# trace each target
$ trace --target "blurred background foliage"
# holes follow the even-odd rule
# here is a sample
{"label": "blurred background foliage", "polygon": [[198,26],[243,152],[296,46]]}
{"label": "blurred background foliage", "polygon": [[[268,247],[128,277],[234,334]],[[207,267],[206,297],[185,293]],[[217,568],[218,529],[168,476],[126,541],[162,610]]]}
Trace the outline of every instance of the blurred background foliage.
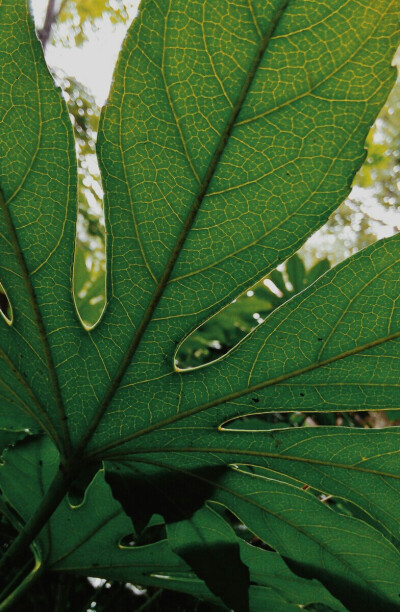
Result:
{"label": "blurred background foliage", "polygon": [[70,36],[67,38],[63,38],[61,42],[68,45],[73,44],[80,45],[87,40],[90,35],[90,30],[98,27],[105,13],[112,23],[122,22],[126,23],[129,18],[129,13],[128,8],[130,3],[122,0],[63,0],[60,6],[58,18],[58,24],[67,23]]}
{"label": "blurred background foliage", "polygon": [[[182,369],[200,366],[221,357],[241,340],[276,308],[312,283],[333,265],[378,239],[400,231],[400,78],[393,90],[368,137],[368,152],[365,162],[354,180],[354,188],[349,196],[319,231],[310,238],[300,251],[198,328],[180,345],[176,357],[176,365]],[[105,234],[102,204],[103,193],[95,149],[100,109],[92,92],[73,75],[51,66],[56,83],[61,87],[68,106],[75,134],[78,159],[79,211],[74,276],[74,295],[79,314],[85,326],[90,329],[100,318],[105,302]],[[16,609],[47,610],[50,602],[57,601],[61,610],[112,610],[118,605],[119,610],[208,611],[221,609],[179,594],[153,589],[144,590],[137,586],[99,581],[91,583],[80,577],[59,578],[40,582],[28,601],[22,600]],[[52,48],[85,47],[93,34],[107,22],[116,27],[129,24],[137,9],[137,0],[32,0],[38,33],[47,57]],[[225,426],[237,429],[267,429],[292,426],[343,425],[354,427],[379,427],[400,422],[400,410],[385,413],[271,414],[243,417]],[[6,548],[14,535],[7,517],[0,514],[0,547]],[[357,514],[358,510],[339,500],[323,498],[335,510],[344,513]],[[10,304],[0,283],[0,309],[6,317],[11,318]],[[257,546],[265,546],[236,522],[237,533]],[[311,606],[308,610],[318,610]]]}

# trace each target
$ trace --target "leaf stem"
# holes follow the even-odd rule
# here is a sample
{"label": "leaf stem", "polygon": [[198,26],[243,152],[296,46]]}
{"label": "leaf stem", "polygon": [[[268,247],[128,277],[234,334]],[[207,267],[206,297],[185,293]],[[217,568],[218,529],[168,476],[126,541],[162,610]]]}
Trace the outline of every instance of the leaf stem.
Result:
{"label": "leaf stem", "polygon": [[71,483],[78,469],[66,471],[61,465],[52,483],[43,498],[37,509],[25,525],[13,543],[4,554],[0,561],[0,579],[4,580],[7,576],[21,560],[24,556],[33,540],[37,537],[67,493]]}
{"label": "leaf stem", "polygon": [[159,588],[135,611],[138,612],[143,612],[149,608],[162,594],[164,590],[164,589]]}
{"label": "leaf stem", "polygon": [[28,578],[30,574],[24,579],[22,575],[26,574],[29,569],[29,566],[33,563],[31,558],[26,561],[24,565],[15,572],[6,586],[1,590],[0,595],[0,601],[5,600],[17,590],[20,584],[21,584]]}
{"label": "leaf stem", "polygon": [[31,588],[36,581],[40,578],[42,574],[44,569],[44,565],[38,565],[19,585],[3,602],[0,602],[0,612],[4,612],[16,603],[17,599],[19,599],[27,590]]}

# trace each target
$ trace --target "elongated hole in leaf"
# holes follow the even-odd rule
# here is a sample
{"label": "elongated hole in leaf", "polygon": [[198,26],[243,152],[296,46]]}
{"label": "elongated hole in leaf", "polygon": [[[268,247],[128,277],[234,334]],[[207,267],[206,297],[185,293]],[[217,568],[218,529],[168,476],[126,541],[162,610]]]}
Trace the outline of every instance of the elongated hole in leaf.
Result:
{"label": "elongated hole in leaf", "polygon": [[53,76],[63,92],[69,111],[74,131],[78,166],[78,210],[77,233],[73,278],[74,300],[79,317],[85,329],[92,329],[99,321],[104,311],[105,303],[106,256],[105,251],[105,230],[102,182],[96,154],[96,142],[100,110],[96,103],[95,99],[83,85],[73,78],[58,70]]}
{"label": "elongated hole in leaf", "polygon": [[119,544],[120,547],[129,547],[149,545],[166,539],[166,532],[164,523],[159,516],[158,520],[156,515],[154,515],[149,524],[140,534],[131,533],[124,536],[120,539]]}
{"label": "elongated hole in leaf", "polygon": [[[221,425],[220,428],[226,430],[255,431],[267,431],[273,429],[288,428],[288,421],[287,416],[280,413],[268,412],[261,412],[258,414],[252,413],[241,417],[237,417],[226,422]],[[254,402],[254,410],[257,410],[258,398],[252,397],[251,399],[252,405]]]}
{"label": "elongated hole in leaf", "polygon": [[120,539],[118,545],[123,548],[131,548],[136,546],[136,537],[134,533],[132,533],[124,536]]}
{"label": "elongated hole in leaf", "polygon": [[3,318],[8,325],[12,325],[13,321],[13,312],[12,307],[6,292],[2,284],[0,282],[0,312]]}
{"label": "elongated hole in leaf", "polygon": [[[361,427],[365,427],[369,423],[370,417],[370,413],[366,411],[358,411],[356,415],[353,411],[345,412],[340,412],[318,409],[318,411],[310,412],[296,410],[292,411],[279,412],[265,411],[268,407],[255,394],[249,396],[248,406],[250,410],[247,414],[243,414],[220,424],[219,429],[224,430],[253,431],[264,431],[286,428],[289,426],[296,427],[337,426],[349,426],[354,427],[355,424]],[[299,399],[307,399],[307,391],[298,391],[298,395]]]}
{"label": "elongated hole in leaf", "polygon": [[[329,269],[329,263],[326,259],[321,262],[320,273],[316,272],[315,267],[306,270],[303,262],[299,255],[295,255],[253,286],[242,293],[230,303],[196,329],[179,344],[175,356],[175,368],[179,371],[188,370],[211,363],[227,354],[246,336],[266,319],[274,310],[296,294],[314,282],[323,273]],[[298,289],[292,288],[294,283]]]}

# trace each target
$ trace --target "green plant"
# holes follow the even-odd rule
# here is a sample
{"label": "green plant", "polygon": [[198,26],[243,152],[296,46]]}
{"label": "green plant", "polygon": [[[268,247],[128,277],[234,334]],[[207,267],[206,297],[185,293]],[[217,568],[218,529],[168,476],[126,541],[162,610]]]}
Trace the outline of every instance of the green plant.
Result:
{"label": "green plant", "polygon": [[[182,371],[173,362],[183,338],[247,287],[288,258],[343,200],[364,157],[363,141],[396,76],[390,62],[400,38],[398,2],[386,0],[292,0],[204,2],[181,0],[144,0],[119,57],[110,99],[102,112],[97,142],[105,196],[108,267],[107,308],[98,324],[87,332],[77,315],[72,294],[76,209],[75,144],[67,110],[49,75],[24,0],[0,0],[0,115],[2,119],[0,170],[1,281],[12,307],[12,324],[0,320],[1,394],[0,414],[4,449],[0,478],[4,516],[20,534],[1,558],[3,610],[47,569],[187,592],[214,605],[236,610],[293,610],[318,603],[324,610],[399,610],[398,428],[381,431],[348,428],[234,429],[235,418],[271,412],[399,409],[399,237],[376,243],[332,270],[274,312],[224,357],[207,366]],[[243,540],[232,514],[269,548],[260,550]],[[327,494],[346,500],[346,506],[330,507]],[[27,553],[30,544],[35,557],[33,568]]]}

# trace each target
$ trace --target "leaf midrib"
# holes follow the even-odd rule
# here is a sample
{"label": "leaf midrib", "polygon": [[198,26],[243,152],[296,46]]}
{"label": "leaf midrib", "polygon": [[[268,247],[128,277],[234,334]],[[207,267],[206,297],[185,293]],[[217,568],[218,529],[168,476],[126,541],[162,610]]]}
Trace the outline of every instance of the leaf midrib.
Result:
{"label": "leaf midrib", "polygon": [[[171,279],[169,281],[170,284],[184,280],[219,265],[229,258],[242,252],[266,239],[269,235],[275,231],[299,212],[317,192],[339,157],[345,147],[357,132],[357,128],[349,136],[342,148],[337,154],[336,159],[334,158],[319,183],[314,190],[301,205],[299,209],[283,218],[278,225],[269,230],[251,242],[239,248],[235,251],[203,267]],[[235,123],[234,127],[236,128],[273,114],[294,103],[310,95],[315,95],[313,92],[339,72],[356,57],[369,41],[379,28],[379,25],[386,13],[382,13],[379,17],[372,31],[343,63],[339,65],[331,72],[304,92],[258,115],[242,121]],[[226,189],[212,193],[207,193],[206,198],[211,196],[242,188],[243,185],[235,185]],[[264,175],[253,180],[256,182],[266,177],[276,171],[276,168]],[[385,82],[382,82],[379,88],[382,88]],[[284,167],[290,162],[287,162],[280,167]],[[343,6],[339,8],[342,10]]]}
{"label": "leaf midrib", "polygon": [[41,313],[24,255],[20,246],[16,230],[7,204],[4,197],[0,188],[0,208],[3,212],[5,220],[10,232],[13,249],[19,266],[24,284],[29,297],[40,342],[42,346],[49,376],[51,383],[54,392],[64,438],[61,440],[58,433],[48,417],[46,412],[26,381],[24,376],[20,380],[28,392],[31,392],[33,399],[40,410],[41,414],[46,414],[46,421],[53,433],[54,439],[61,452],[68,453],[69,445],[69,433],[66,422],[66,417],[60,389],[56,372]]}
{"label": "leaf midrib", "polygon": [[[249,386],[195,407],[186,411],[175,414],[149,426],[108,444],[98,448],[87,455],[90,460],[99,457],[104,457],[104,452],[112,449],[142,436],[196,414],[210,409],[222,404],[244,396],[278,384],[290,379],[313,371],[336,362],[342,359],[353,356],[390,341],[400,338],[400,331],[398,331],[386,337],[376,339],[370,342],[333,356],[319,362],[312,363],[302,368],[289,372],[283,374],[274,378]],[[121,457],[125,454],[121,452]]]}
{"label": "leaf midrib", "polygon": [[77,457],[82,454],[97,428],[120,385],[147,328],[153,317],[154,312],[166,288],[172,272],[206,194],[237,118],[256,74],[260,63],[271,39],[290,0],[282,0],[270,23],[268,30],[259,45],[250,68],[242,85],[237,101],[232,110],[209,164],[196,196],[172,250],[163,272],[154,291],[140,323],[111,383],[88,428],[77,447]]}
{"label": "leaf midrib", "polygon": [[[400,480],[400,474],[396,474],[359,466],[355,464],[337,463],[331,461],[293,455],[275,453],[267,451],[254,451],[239,449],[231,444],[229,448],[207,447],[197,447],[193,446],[185,448],[179,447],[135,449],[130,455],[133,461],[136,461],[135,455],[148,455],[171,453],[180,453],[187,455],[199,453],[210,456],[210,454],[235,456],[247,459],[246,466],[250,457],[266,459],[310,465],[326,479],[326,473],[322,470],[318,470],[318,466],[332,470],[338,469],[350,472],[356,472],[385,479]],[[376,510],[375,518],[393,537],[397,538],[397,533],[380,518],[383,513],[391,519],[394,523],[399,524],[398,517],[366,496],[362,495],[368,505],[373,506]],[[271,465],[263,466],[279,475],[289,475],[272,463]],[[299,482],[313,486],[309,479],[291,475],[289,476]],[[338,478],[329,473],[329,479],[335,481],[341,486],[349,487],[348,483],[344,483]],[[323,488],[320,490],[331,495],[332,491]],[[349,499],[345,496],[335,493],[338,498]],[[353,489],[354,493],[360,496],[360,491]],[[114,460],[112,455],[105,460]],[[265,433],[271,434],[271,430]],[[235,459],[235,465],[239,464]]]}
{"label": "leaf midrib", "polygon": [[[46,415],[47,429],[52,431],[54,440],[58,446],[61,453],[68,456],[70,449],[70,438],[65,409],[55,366],[41,312],[31,277],[39,268],[30,273],[22,250],[19,241],[17,231],[12,218],[9,206],[23,187],[37,159],[42,138],[42,128],[43,124],[41,98],[41,89],[39,85],[39,77],[37,64],[33,48],[33,29],[32,20],[28,10],[26,14],[27,28],[29,35],[29,45],[32,55],[35,72],[38,94],[37,99],[39,130],[36,147],[27,169],[19,185],[7,202],[0,187],[0,207],[3,211],[6,224],[10,230],[11,242],[29,298],[30,303],[32,308],[40,342],[42,346],[51,386],[54,394],[61,426],[62,439],[41,404],[23,377],[24,386],[30,391],[41,413]],[[39,420],[35,417],[38,422],[42,425]]]}

